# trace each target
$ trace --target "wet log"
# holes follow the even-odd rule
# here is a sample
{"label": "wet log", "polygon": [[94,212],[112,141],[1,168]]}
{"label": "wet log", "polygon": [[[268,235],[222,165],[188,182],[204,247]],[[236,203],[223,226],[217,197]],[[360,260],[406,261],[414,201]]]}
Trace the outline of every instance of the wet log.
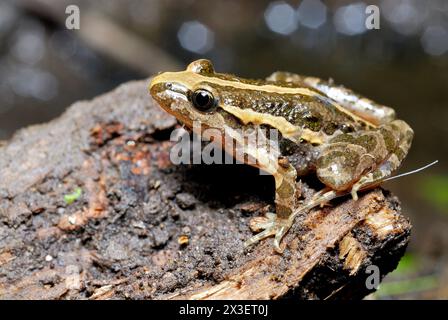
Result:
{"label": "wet log", "polygon": [[[380,188],[361,194],[358,201],[342,198],[299,217],[285,239],[287,247],[282,256],[274,252],[271,238],[247,250],[243,246],[243,241],[252,235],[249,226],[250,219],[273,209],[273,179],[246,165],[175,165],[170,162],[171,133],[178,125],[175,119],[161,110],[147,93],[148,80],[126,83],[111,92],[89,101],[76,102],[60,117],[48,123],[25,128],[0,147],[0,299],[274,299],[285,298],[316,299],[360,299],[375,289],[365,284],[370,274],[366,272],[369,266],[375,265],[381,278],[395,268],[409,241],[411,224],[401,213],[399,199]],[[302,181],[302,194],[305,199],[317,191],[311,176]]]}

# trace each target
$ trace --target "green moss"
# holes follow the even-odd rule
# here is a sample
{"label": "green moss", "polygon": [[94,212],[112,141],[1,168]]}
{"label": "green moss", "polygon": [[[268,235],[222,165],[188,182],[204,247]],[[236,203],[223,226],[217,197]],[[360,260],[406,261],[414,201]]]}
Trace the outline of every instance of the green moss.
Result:
{"label": "green moss", "polygon": [[64,201],[69,205],[71,204],[81,197],[82,193],[82,189],[79,187],[77,187],[73,193],[68,194],[64,195]]}

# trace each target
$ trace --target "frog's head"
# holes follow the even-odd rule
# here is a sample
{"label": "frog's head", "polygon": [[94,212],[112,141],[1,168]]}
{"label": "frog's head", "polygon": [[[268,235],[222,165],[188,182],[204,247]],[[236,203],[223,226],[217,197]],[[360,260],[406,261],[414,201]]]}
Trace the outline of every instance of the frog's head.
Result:
{"label": "frog's head", "polygon": [[258,132],[255,127],[260,124],[267,124],[279,129],[284,136],[295,136],[296,129],[283,118],[271,116],[253,111],[246,107],[269,94],[269,87],[264,95],[260,94],[260,85],[265,85],[263,81],[244,79],[228,74],[216,73],[211,62],[204,59],[200,59],[189,64],[186,70],[177,72],[164,72],[154,77],[151,82],[149,88],[150,93],[163,109],[174,116],[185,125],[206,139],[216,141],[226,151],[246,161],[245,155],[264,162],[270,155],[258,152],[257,138]]}
{"label": "frog's head", "polygon": [[222,130],[227,122],[225,116],[224,111],[218,107],[220,98],[219,91],[216,87],[212,87],[211,83],[216,75],[212,63],[208,60],[202,59],[193,62],[189,64],[186,70],[178,72],[164,72],[154,77],[150,83],[149,90],[152,96],[164,110],[173,115],[188,127],[192,128],[193,122],[199,121],[202,129],[207,128],[214,128]]}

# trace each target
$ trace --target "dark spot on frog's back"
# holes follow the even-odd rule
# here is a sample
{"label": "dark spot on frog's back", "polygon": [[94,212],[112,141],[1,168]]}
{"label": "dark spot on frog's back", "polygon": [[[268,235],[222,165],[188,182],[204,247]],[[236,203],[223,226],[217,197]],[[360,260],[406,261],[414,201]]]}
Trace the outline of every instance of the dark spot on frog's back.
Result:
{"label": "dark spot on frog's back", "polygon": [[302,117],[304,122],[305,127],[306,127],[311,130],[317,132],[318,130],[319,132],[322,127],[322,119],[318,116],[314,114],[310,113],[307,113]]}
{"label": "dark spot on frog's back", "polygon": [[341,123],[338,125],[338,129],[342,131],[344,133],[349,133],[354,131],[355,129],[353,125],[354,124],[348,123]]}
{"label": "dark spot on frog's back", "polygon": [[337,124],[333,122],[330,122],[326,123],[323,129],[324,133],[330,136],[331,134],[332,136],[339,127],[338,124]]}

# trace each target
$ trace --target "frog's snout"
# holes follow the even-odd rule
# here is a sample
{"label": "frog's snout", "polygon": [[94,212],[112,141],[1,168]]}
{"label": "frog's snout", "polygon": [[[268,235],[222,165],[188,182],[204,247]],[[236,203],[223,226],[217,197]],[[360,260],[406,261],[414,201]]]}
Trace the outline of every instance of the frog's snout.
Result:
{"label": "frog's snout", "polygon": [[159,78],[161,74],[160,72],[159,74],[152,78],[149,84],[149,86],[148,88],[150,93],[154,98],[155,94],[160,90],[156,90],[159,89],[162,87],[161,84],[162,83]]}
{"label": "frog's snout", "polygon": [[160,93],[166,92],[171,89],[172,86],[170,82],[168,82],[164,81],[163,77],[160,77],[164,75],[162,74],[156,76],[150,81],[149,86],[149,91],[151,95],[154,99],[159,100],[158,97]]}

